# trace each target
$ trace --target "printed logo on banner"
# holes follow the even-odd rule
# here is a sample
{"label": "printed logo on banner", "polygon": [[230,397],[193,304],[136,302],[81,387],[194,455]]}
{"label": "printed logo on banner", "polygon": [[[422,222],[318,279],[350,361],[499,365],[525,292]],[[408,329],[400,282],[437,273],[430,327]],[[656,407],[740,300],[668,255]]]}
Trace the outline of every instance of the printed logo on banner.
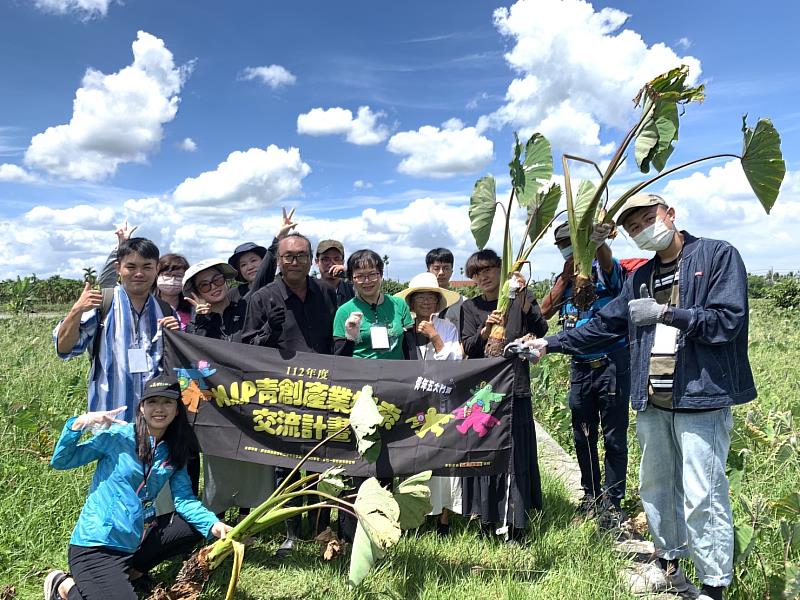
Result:
{"label": "printed logo on banner", "polygon": [[492,404],[501,402],[505,394],[494,393],[491,385],[483,382],[479,388],[471,390],[472,396],[465,405],[452,412],[456,419],[463,421],[455,427],[462,435],[466,435],[471,428],[480,438],[485,437],[493,427],[501,422],[491,414],[493,410]]}
{"label": "printed logo on banner", "polygon": [[192,413],[198,412],[199,406],[202,401],[209,401],[213,396],[205,377],[210,377],[216,373],[216,369],[211,368],[211,363],[206,360],[198,360],[193,368],[174,368],[180,385],[182,400],[188,411]]}

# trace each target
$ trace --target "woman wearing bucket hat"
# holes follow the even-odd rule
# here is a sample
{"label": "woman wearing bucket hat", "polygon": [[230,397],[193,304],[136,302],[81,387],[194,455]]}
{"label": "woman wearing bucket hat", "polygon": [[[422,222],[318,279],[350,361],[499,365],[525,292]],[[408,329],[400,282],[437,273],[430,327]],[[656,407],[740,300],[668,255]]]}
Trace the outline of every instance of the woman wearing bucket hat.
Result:
{"label": "woman wearing bucket hat", "polygon": [[[428,271],[414,276],[408,287],[394,295],[405,299],[414,317],[414,329],[419,357],[424,360],[462,360],[463,352],[456,327],[449,320],[438,317],[440,312],[459,301],[460,297],[458,293],[439,287],[436,276]],[[433,477],[428,481],[431,492],[432,515],[438,515],[437,533],[446,536],[449,532],[449,512],[462,513],[462,491],[459,477]]]}
{"label": "woman wearing bucket hat", "polygon": [[231,300],[235,301],[246,298],[249,294],[265,286],[274,280],[277,267],[277,247],[279,240],[286,236],[298,224],[292,220],[296,209],[291,209],[288,214],[282,207],[282,224],[268,249],[252,242],[246,242],[237,246],[227,262],[236,272],[236,280],[242,283],[238,286],[230,288],[228,292]]}
{"label": "woman wearing bucket hat", "polygon": [[[186,271],[183,281],[184,294],[195,307],[195,316],[187,328],[187,333],[228,341],[239,342],[245,321],[246,303],[244,299],[233,299],[229,296],[226,280],[236,277],[236,271],[223,259],[206,259],[195,264]],[[274,489],[274,467],[205,455],[204,466],[204,504],[216,514],[221,515],[231,506],[238,506],[240,516],[248,513],[249,509],[263,502]]]}

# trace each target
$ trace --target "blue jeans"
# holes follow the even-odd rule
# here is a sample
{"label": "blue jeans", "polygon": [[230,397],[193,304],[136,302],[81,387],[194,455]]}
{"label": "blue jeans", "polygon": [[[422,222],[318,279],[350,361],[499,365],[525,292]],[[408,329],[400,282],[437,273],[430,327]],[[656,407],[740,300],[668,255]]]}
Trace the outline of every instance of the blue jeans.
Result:
{"label": "blue jeans", "polygon": [[640,475],[640,494],[657,553],[665,559],[675,559],[690,555],[702,584],[720,587],[731,584],[733,567],[734,534],[728,482],[725,471],[733,419],[730,408],[693,413],[665,411],[649,406],[637,415],[637,434],[642,452]]}

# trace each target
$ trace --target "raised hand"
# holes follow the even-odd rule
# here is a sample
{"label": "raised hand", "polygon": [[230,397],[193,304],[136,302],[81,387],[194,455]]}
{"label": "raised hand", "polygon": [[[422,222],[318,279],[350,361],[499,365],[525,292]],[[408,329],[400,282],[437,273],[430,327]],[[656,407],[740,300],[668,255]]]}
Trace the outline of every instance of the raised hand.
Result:
{"label": "raised hand", "polygon": [[292,220],[296,209],[293,207],[287,215],[286,209],[282,206],[282,224],[276,236],[279,239],[281,239],[287,235],[293,229],[297,226],[297,222],[293,221]]}
{"label": "raised hand", "polygon": [[195,308],[195,313],[199,315],[203,315],[211,313],[211,304],[199,298],[195,297],[186,296],[186,300]]}
{"label": "raised hand", "polygon": [[269,312],[267,318],[267,322],[272,332],[277,332],[282,330],[286,317],[286,312],[284,306],[281,305],[274,302],[274,300],[270,300]]}
{"label": "raised hand", "polygon": [[613,229],[613,225],[609,223],[596,223],[593,228],[589,236],[590,240],[599,246],[604,243],[611,233]]}
{"label": "raised hand", "polygon": [[660,304],[654,299],[649,296],[648,290],[646,284],[641,284],[640,289],[640,298],[631,300],[628,303],[630,321],[636,326],[648,326],[663,322],[664,316],[668,307],[668,304]]}
{"label": "raised hand", "polygon": [[174,331],[180,331],[180,324],[176,317],[172,316],[166,316],[156,322],[160,327]]}
{"label": "raised hand", "polygon": [[356,311],[350,314],[345,323],[345,335],[348,340],[357,341],[360,337],[360,328],[363,317],[363,313]]}
{"label": "raised hand", "polygon": [[102,292],[92,288],[92,284],[88,281],[86,281],[80,297],[74,304],[72,308],[72,311],[84,313],[101,306],[102,302]]}
{"label": "raised hand", "polygon": [[488,339],[492,328],[494,325],[503,324],[503,315],[501,311],[495,310],[488,314],[484,327],[481,330],[480,334],[483,339]]}
{"label": "raised hand", "polygon": [[430,339],[433,339],[438,334],[432,322],[427,320],[424,320],[419,323],[417,327],[417,332],[424,335]]}
{"label": "raised hand", "polygon": [[129,226],[127,219],[126,219],[123,225],[122,225],[115,231],[118,241],[118,246],[131,237],[138,227],[139,226]]}
{"label": "raised hand", "polygon": [[346,271],[346,267],[341,264],[334,264],[328,269],[328,274],[333,277],[338,277],[342,275]]}
{"label": "raised hand", "polygon": [[126,405],[118,408],[107,411],[99,411],[89,412],[77,417],[70,427],[74,431],[84,430],[88,428],[97,429],[105,429],[114,424],[126,424],[126,422],[117,418],[117,415],[125,411]]}

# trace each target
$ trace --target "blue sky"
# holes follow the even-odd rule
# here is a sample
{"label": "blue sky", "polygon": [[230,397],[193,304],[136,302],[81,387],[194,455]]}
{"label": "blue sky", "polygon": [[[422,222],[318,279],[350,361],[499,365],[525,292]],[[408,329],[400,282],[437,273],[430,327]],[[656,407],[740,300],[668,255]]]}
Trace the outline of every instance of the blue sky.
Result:
{"label": "blue sky", "polygon": [[[800,84],[795,63],[800,47],[794,28],[799,10],[788,2],[669,3],[585,2],[578,0],[530,0],[518,2],[294,3],[127,0],[12,0],[0,6],[0,279],[31,273],[77,276],[85,265],[98,267],[114,240],[113,227],[127,217],[163,249],[185,253],[191,261],[226,255],[241,241],[269,242],[282,206],[296,206],[301,231],[313,238],[338,237],[349,251],[368,246],[390,256],[389,275],[407,279],[424,268],[425,250],[438,245],[452,246],[460,266],[474,247],[467,216],[468,197],[476,178],[490,172],[499,176],[498,189],[505,195],[512,131],[544,131],[558,156],[565,151],[605,160],[636,114],[630,101],[641,83],[684,61],[707,87],[707,102],[686,108],[679,146],[670,162],[740,149],[740,115],[770,116],[781,134],[788,173],[772,217],[766,217],[749,191],[737,163],[709,163],[693,173],[678,174],[659,188],[677,208],[679,224],[695,233],[730,240],[740,248],[750,271],[800,269],[795,233],[800,221],[800,178],[797,174],[800,113],[795,100]],[[536,277],[560,270],[560,257],[547,242],[533,253]],[[643,254],[621,237],[612,246],[619,257]],[[638,180],[629,168],[619,182]]]}

